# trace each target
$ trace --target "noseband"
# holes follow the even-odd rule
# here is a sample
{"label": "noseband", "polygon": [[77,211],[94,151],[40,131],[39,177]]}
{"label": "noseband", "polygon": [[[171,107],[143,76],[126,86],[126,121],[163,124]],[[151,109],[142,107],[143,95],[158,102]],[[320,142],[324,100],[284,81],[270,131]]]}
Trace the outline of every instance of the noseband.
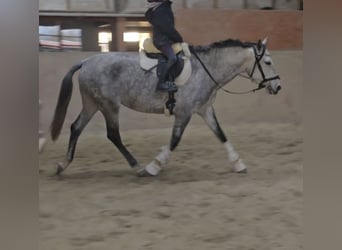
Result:
{"label": "noseband", "polygon": [[246,94],[248,93],[257,91],[266,87],[265,83],[273,80],[280,79],[279,75],[274,76],[269,78],[266,78],[260,62],[266,51],[266,49],[265,45],[262,45],[262,50],[261,54],[258,54],[255,46],[253,46],[253,49],[255,57],[255,62],[252,70],[250,74],[247,76],[240,74],[238,75],[251,80],[255,71],[255,70],[257,66],[263,79],[258,85],[258,87],[249,91],[243,92],[234,92],[223,88],[223,86],[216,81],[203,62],[199,57],[194,49],[191,49],[191,51],[195,56],[202,66],[208,75],[215,84],[226,93],[235,94]]}

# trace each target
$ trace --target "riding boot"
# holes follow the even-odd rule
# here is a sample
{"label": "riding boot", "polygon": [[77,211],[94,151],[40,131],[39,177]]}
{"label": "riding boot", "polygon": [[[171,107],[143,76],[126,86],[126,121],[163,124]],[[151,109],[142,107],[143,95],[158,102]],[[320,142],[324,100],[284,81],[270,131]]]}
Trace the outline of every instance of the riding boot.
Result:
{"label": "riding boot", "polygon": [[157,85],[156,91],[167,92],[174,92],[178,89],[175,83],[171,81],[168,80],[169,76],[169,72],[174,64],[176,63],[176,60],[168,60],[168,61],[166,64],[164,71],[160,76]]}

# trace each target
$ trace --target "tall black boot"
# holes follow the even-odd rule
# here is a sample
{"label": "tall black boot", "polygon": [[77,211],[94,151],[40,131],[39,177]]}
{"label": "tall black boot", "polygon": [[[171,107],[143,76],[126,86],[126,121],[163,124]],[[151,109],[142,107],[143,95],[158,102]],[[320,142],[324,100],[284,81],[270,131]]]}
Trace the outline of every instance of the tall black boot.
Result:
{"label": "tall black boot", "polygon": [[171,81],[168,80],[169,76],[169,72],[172,67],[176,62],[178,60],[168,60],[168,61],[163,72],[160,76],[157,85],[156,91],[169,92],[174,92],[178,89],[175,83]]}

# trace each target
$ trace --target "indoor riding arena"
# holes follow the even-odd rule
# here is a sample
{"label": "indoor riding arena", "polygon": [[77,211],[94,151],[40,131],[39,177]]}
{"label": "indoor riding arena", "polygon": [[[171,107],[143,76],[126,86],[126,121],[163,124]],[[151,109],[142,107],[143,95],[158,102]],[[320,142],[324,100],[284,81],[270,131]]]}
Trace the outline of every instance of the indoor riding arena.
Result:
{"label": "indoor riding arena", "polygon": [[[270,95],[263,90],[243,95],[234,95],[219,91],[214,105],[217,118],[228,139],[249,169],[246,174],[234,174],[225,149],[200,116],[194,115],[184,133],[180,143],[159,175],[152,177],[137,177],[117,148],[107,139],[105,122],[102,114],[98,112],[83,131],[78,141],[74,160],[60,176],[55,176],[56,164],[64,159],[67,150],[71,126],[82,108],[77,78],[74,76],[74,89],[61,135],[55,143],[49,137],[49,130],[63,77],[74,64],[92,55],[108,52],[82,50],[41,51],[39,55],[39,95],[41,102],[40,124],[47,140],[39,156],[40,248],[45,250],[185,250],[296,250],[303,249],[303,153],[302,100],[303,87],[302,10],[236,10],[200,8],[175,8],[176,27],[190,45],[207,45],[213,42],[231,38],[254,42],[267,36],[269,49],[277,72],[281,78],[282,88],[278,95]],[[120,129],[123,143],[142,165],[149,164],[160,151],[162,146],[169,144],[174,118],[163,115],[141,113],[122,107],[120,111]],[[255,84],[240,76],[224,87],[232,91],[244,91],[256,88]],[[131,45],[117,42],[108,49],[114,48],[118,51],[133,51]],[[130,20],[120,16],[120,24],[115,27],[116,32],[126,32],[123,20]],[[143,19],[141,13],[133,17]],[[47,16],[42,15],[41,19],[46,21]],[[53,25],[52,20],[51,14],[48,21]]]}

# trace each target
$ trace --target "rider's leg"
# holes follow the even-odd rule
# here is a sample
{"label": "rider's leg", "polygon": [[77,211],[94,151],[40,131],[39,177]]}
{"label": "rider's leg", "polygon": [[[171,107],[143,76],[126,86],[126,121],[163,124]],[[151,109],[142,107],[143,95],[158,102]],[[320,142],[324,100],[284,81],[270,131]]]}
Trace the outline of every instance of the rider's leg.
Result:
{"label": "rider's leg", "polygon": [[171,44],[166,44],[162,46],[161,45],[160,49],[163,53],[168,59],[164,70],[160,76],[159,79],[157,87],[157,90],[162,91],[175,91],[178,89],[177,88],[173,82],[168,81],[169,72],[172,67],[177,61],[177,57],[172,48]]}
{"label": "rider's leg", "polygon": [[161,46],[160,50],[162,51],[164,55],[168,58],[168,61],[170,61],[174,63],[177,61],[177,57],[174,51],[173,50],[172,46],[169,44],[164,44],[166,45]]}

